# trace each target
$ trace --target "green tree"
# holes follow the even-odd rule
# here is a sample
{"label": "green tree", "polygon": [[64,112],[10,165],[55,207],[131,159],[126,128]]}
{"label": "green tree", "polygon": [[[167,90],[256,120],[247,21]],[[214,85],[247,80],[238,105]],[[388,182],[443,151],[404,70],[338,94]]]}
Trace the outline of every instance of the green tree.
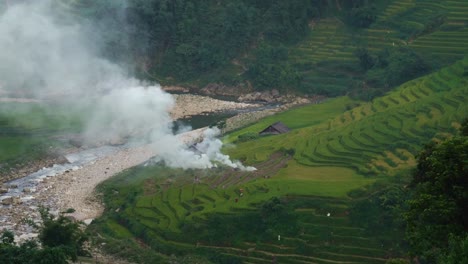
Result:
{"label": "green tree", "polygon": [[438,259],[438,263],[441,264],[449,264],[468,263],[468,235],[467,235],[463,238],[464,237],[458,238],[457,236],[451,235],[449,239],[448,248],[448,250],[440,255]]}
{"label": "green tree", "polygon": [[246,74],[253,82],[257,89],[271,89],[276,88],[287,92],[289,88],[298,86],[300,82],[300,74],[287,62],[288,56],[287,48],[281,45],[273,46],[263,43],[258,48],[255,55],[255,60],[249,65],[249,69]]}
{"label": "green tree", "polygon": [[83,243],[87,240],[87,236],[80,228],[79,224],[67,218],[61,214],[56,220],[46,209],[42,208],[40,210],[43,222],[42,226],[36,226],[40,233],[39,237],[42,247],[39,247],[38,243],[34,240],[29,240],[19,246],[14,243],[14,237],[12,232],[8,231],[4,231],[0,238],[0,264],[47,264],[51,263],[60,264],[68,264],[69,260],[76,261],[78,255],[82,255],[87,254],[83,247]]}
{"label": "green tree", "polygon": [[393,87],[400,84],[420,76],[428,72],[430,68],[428,64],[416,53],[411,48],[405,47],[395,47],[397,48],[384,49],[377,54],[374,65],[366,74],[366,78],[369,84],[375,87]]}
{"label": "green tree", "polygon": [[69,257],[74,261],[76,261],[78,255],[83,255],[87,253],[83,248],[84,242],[88,239],[85,233],[81,230],[78,222],[73,221],[62,214],[59,215],[56,219],[51,215],[47,209],[43,208],[40,211],[43,223],[40,229],[39,240],[44,247],[54,248],[61,247],[68,257]]}
{"label": "green tree", "polygon": [[[468,227],[468,137],[462,134],[444,141],[438,144],[434,143],[428,144],[417,158],[418,164],[411,185],[413,196],[408,202],[408,210],[405,214],[407,225],[407,239],[410,245],[411,253],[427,263],[436,263],[438,256],[444,253],[449,247],[449,234],[458,235],[466,234]],[[461,131],[465,131],[466,127],[465,121]]]}
{"label": "green tree", "polygon": [[283,201],[276,197],[273,197],[262,205],[260,209],[260,214],[264,225],[267,229],[266,231],[272,235],[282,234],[287,235],[294,235],[298,233],[299,229],[298,221],[297,217],[294,213],[292,208]]}
{"label": "green tree", "polygon": [[364,6],[351,8],[347,15],[349,23],[351,26],[361,28],[366,28],[370,26],[376,19],[377,18],[376,14],[376,10],[375,6],[371,5],[368,5]]}
{"label": "green tree", "polygon": [[298,40],[304,36],[308,32],[309,28],[308,25],[309,19],[315,15],[315,11],[313,1],[307,0],[286,1],[278,0],[272,2],[265,14],[265,31],[264,33],[269,39],[281,42],[293,42]]}
{"label": "green tree", "polygon": [[374,58],[373,57],[370,53],[368,49],[364,48],[359,48],[354,52],[355,56],[359,59],[360,65],[363,70],[366,71],[370,69],[374,66],[375,62]]}

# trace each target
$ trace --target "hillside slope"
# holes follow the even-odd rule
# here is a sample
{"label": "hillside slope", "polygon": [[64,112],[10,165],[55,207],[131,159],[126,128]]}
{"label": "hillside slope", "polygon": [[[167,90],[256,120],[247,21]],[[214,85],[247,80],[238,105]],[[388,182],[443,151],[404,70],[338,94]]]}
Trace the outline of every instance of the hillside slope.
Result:
{"label": "hillside slope", "polygon": [[[442,138],[456,130],[456,120],[460,121],[466,116],[467,110],[466,97],[468,86],[466,71],[468,64],[468,58],[449,66],[429,75],[406,83],[384,96],[376,99],[371,102],[362,102],[356,107],[330,120],[304,128],[295,129],[289,134],[263,138],[250,142],[241,143],[234,149],[229,151],[233,156],[253,163],[261,161],[268,157],[263,153],[272,151],[282,148],[295,149],[295,158],[299,163],[309,166],[335,166],[352,168],[362,174],[371,176],[384,175],[391,175],[400,169],[412,164],[414,159],[413,155],[419,151],[421,144],[433,138]],[[288,118],[288,112],[268,119],[268,121],[279,120],[288,125],[295,122]],[[255,132],[259,125],[240,130],[233,134],[233,138],[244,133]],[[311,107],[310,119],[315,116]],[[321,106],[316,106],[319,115]],[[266,126],[265,122],[261,123]]]}
{"label": "hillside slope", "polygon": [[[158,17],[166,14],[162,5],[154,15],[155,23],[149,29],[162,27],[161,31],[165,32],[166,22],[171,21],[177,24],[173,31],[163,33],[173,38],[155,51],[136,43],[128,47],[119,47],[126,50],[111,51],[116,42],[109,46],[108,51],[112,54],[118,54],[131,57],[131,53],[141,49],[144,53],[139,55],[135,62],[142,70],[142,76],[151,79],[155,78],[162,83],[173,83],[202,88],[205,84],[216,82],[231,85],[246,85],[247,81],[256,89],[285,88],[289,91],[336,96],[352,92],[358,95],[367,94],[364,83],[369,79],[354,52],[360,49],[365,49],[375,56],[384,49],[393,50],[400,47],[413,51],[435,70],[459,60],[468,53],[468,47],[466,43],[468,39],[468,3],[462,0],[445,1],[425,0],[373,1],[375,20],[366,28],[357,28],[352,26],[349,18],[350,4],[345,1],[310,1],[309,6],[312,13],[306,29],[295,35],[295,40],[288,39],[286,35],[278,35],[276,39],[270,39],[264,35],[273,27],[277,28],[291,26],[290,16],[300,16],[294,13],[302,10],[288,9],[282,18],[275,17],[277,6],[252,6],[246,2],[235,8],[223,2],[217,7],[212,6],[215,2],[208,1],[201,7],[196,7],[193,11],[196,17],[189,23],[202,23],[198,26],[211,27],[221,35],[230,35],[223,31],[232,26],[226,22],[220,23],[217,19],[226,20],[226,18],[214,16],[223,12],[233,12],[240,8],[248,8],[239,13],[244,16],[254,9],[260,12],[256,17],[272,16],[270,23],[279,23],[274,25],[261,23],[250,17],[241,18],[249,25],[233,21],[235,25],[230,34],[242,36],[242,41],[233,48],[231,42],[238,41],[238,37],[216,40],[215,36],[210,36],[211,44],[204,43],[206,37],[195,34],[193,30],[178,32],[190,22],[184,22],[188,15],[184,13],[166,19]],[[95,3],[87,0],[54,0],[57,10],[65,17],[87,17],[126,14],[131,17],[134,7],[127,9],[120,1]],[[154,48],[161,44],[156,40],[146,40],[133,36],[126,36],[124,31],[132,28],[133,23],[141,23],[136,18],[130,23],[119,25],[118,18],[105,19],[105,38],[116,34],[122,45],[128,45],[134,39],[140,42],[153,41]],[[274,46],[283,46],[287,49],[286,60],[275,58],[271,61],[263,61],[260,73],[249,71],[260,60],[258,52],[259,43]],[[390,88],[377,85],[374,89],[384,92]],[[197,16],[201,14],[210,20],[204,23]],[[281,82],[285,80],[295,80],[296,73],[301,82]],[[203,13],[204,8],[209,8],[210,14]],[[159,35],[159,31],[144,33]],[[125,29],[115,31],[115,27]],[[234,10],[227,10],[228,6]],[[153,7],[150,3],[147,8]]]}
{"label": "hillside slope", "polygon": [[[244,172],[220,168],[207,171],[191,171],[173,170],[160,166],[139,167],[111,179],[101,186],[107,208],[105,215],[94,227],[109,245],[108,250],[117,253],[113,248],[131,248],[137,240],[161,258],[170,254],[205,256],[215,263],[270,263],[274,259],[282,263],[384,263],[390,258],[403,256],[402,230],[396,227],[364,225],[371,217],[380,217],[378,211],[362,212],[357,221],[353,210],[355,202],[377,199],[383,191],[400,187],[391,180],[397,175],[404,180],[406,171],[415,164],[414,156],[428,140],[445,138],[455,131],[467,112],[468,77],[466,71],[468,59],[465,59],[430,75],[408,82],[381,98],[368,102],[358,102],[343,97],[323,103],[291,110],[265,119],[256,124],[230,134],[228,141],[235,143],[236,147],[227,147],[226,151],[232,156],[258,168],[256,172]],[[257,222],[262,222],[256,214],[271,197],[280,197],[292,207],[290,223],[282,226],[300,226],[296,231],[274,231],[278,227],[259,233]],[[293,129],[287,134],[239,140],[239,135],[257,133],[270,124],[280,120]]]}
{"label": "hillside slope", "polygon": [[313,23],[309,35],[295,46],[290,48],[290,61],[301,72],[303,79],[300,89],[306,92],[332,94],[338,94],[350,90],[350,86],[361,87],[361,82],[366,80],[355,53],[358,48],[364,48],[374,53],[387,48],[405,47],[413,50],[435,68],[453,63],[468,54],[468,29],[467,25],[468,13],[468,3],[462,0],[452,1],[442,1],[424,0],[420,1],[406,0],[387,1],[388,5],[382,7],[376,10],[377,14],[376,20],[369,28],[354,30],[350,29],[340,17],[327,17]]}

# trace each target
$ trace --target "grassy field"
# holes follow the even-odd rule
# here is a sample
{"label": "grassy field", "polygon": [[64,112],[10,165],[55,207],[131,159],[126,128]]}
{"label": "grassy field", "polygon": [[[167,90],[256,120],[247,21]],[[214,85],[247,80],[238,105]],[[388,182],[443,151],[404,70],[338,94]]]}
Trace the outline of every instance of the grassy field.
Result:
{"label": "grassy field", "polygon": [[11,167],[20,166],[29,162],[40,158],[46,156],[50,149],[63,144],[55,136],[65,133],[71,133],[78,132],[82,126],[80,116],[69,114],[69,109],[60,106],[46,105],[39,103],[18,103],[2,102],[0,105],[0,164],[2,165],[0,169],[0,174]]}
{"label": "grassy field", "polygon": [[[109,180],[100,187],[107,205],[107,213],[92,228],[103,237],[115,237],[130,241],[134,238],[159,254],[194,254],[206,257],[215,263],[224,263],[219,259],[213,260],[214,254],[230,263],[270,263],[274,259],[280,263],[385,263],[388,258],[401,256],[401,230],[368,228],[351,221],[349,213],[355,201],[370,198],[384,186],[368,189],[371,185],[390,186],[403,177],[415,163],[414,156],[426,141],[444,138],[455,132],[467,112],[466,97],[468,86],[467,68],[468,59],[464,59],[435,73],[406,83],[385,96],[369,102],[358,102],[345,97],[330,100],[322,104],[305,106],[266,118],[253,125],[234,132],[224,139],[228,144],[224,151],[231,156],[257,168],[256,172],[245,172],[221,168],[209,170],[175,170],[159,166],[135,168]],[[290,204],[300,232],[286,233],[278,240],[276,235],[265,231],[260,237],[255,231],[255,215],[265,202],[274,197],[279,197]],[[244,142],[237,141],[239,136],[246,133],[257,133],[275,121],[282,121],[292,129],[288,134],[260,137]],[[249,226],[231,229],[222,222],[242,223],[248,217],[252,218],[250,235],[245,233]],[[364,190],[364,196],[349,195],[356,190]],[[198,231],[187,237],[187,227]],[[212,239],[225,236],[221,242]]]}

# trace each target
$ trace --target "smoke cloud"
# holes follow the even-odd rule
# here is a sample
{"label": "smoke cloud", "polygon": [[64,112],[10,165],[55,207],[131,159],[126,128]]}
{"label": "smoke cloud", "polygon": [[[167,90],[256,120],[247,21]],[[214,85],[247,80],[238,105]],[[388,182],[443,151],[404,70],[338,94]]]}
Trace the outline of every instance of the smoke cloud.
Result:
{"label": "smoke cloud", "polygon": [[222,164],[235,168],[250,170],[255,168],[247,168],[237,162],[232,162],[229,157],[221,153],[222,142],[216,138],[219,132],[216,128],[205,131],[203,141],[196,145],[196,151],[191,150],[180,138],[172,133],[172,121],[168,111],[175,105],[171,95],[162,91],[159,85],[146,83],[133,78],[121,67],[99,56],[99,43],[91,37],[97,33],[88,34],[92,28],[81,21],[71,21],[70,17],[65,20],[63,14],[59,15],[50,0],[22,1],[11,5],[0,15],[0,92],[12,97],[25,97],[38,99],[53,103],[62,103],[77,111],[87,113],[83,135],[87,140],[97,142],[110,142],[127,138],[139,139],[154,146],[160,160],[164,160],[168,166],[186,168],[209,168]]}

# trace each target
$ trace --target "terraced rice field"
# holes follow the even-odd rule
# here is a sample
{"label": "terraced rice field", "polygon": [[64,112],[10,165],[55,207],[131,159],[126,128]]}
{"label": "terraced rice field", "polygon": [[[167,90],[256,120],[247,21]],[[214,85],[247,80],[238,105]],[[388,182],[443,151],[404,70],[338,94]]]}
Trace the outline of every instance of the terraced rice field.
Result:
{"label": "terraced rice field", "polygon": [[[463,58],[468,52],[468,2],[462,0],[446,1],[424,0],[419,1],[411,0],[395,0],[378,13],[376,22],[369,28],[353,32],[348,30],[340,20],[335,18],[327,18],[311,23],[311,34],[290,50],[290,62],[299,69],[303,77],[303,83],[304,91],[319,93],[326,93],[330,91],[342,92],[348,89],[353,80],[360,80],[359,65],[354,53],[357,47],[365,47],[373,53],[388,47],[403,46],[409,46],[429,61],[443,65],[448,65]],[[441,19],[441,24],[437,24],[436,19]]]}
{"label": "terraced rice field", "polygon": [[[117,221],[107,221],[108,228],[119,238],[126,238],[137,235],[134,230],[142,230],[145,234],[144,242],[150,245],[157,244],[156,248],[176,248],[181,252],[193,252],[204,249],[214,250],[223,256],[233,256],[245,263],[271,263],[275,258],[278,263],[384,263],[389,255],[385,238],[378,235],[371,235],[363,229],[351,225],[347,215],[347,208],[350,200],[347,198],[322,197],[307,195],[301,197],[293,195],[296,191],[286,182],[277,182],[272,179],[263,178],[264,173],[272,174],[286,163],[289,157],[276,154],[271,160],[258,165],[258,172],[248,173],[218,170],[207,173],[203,177],[183,176],[179,175],[177,179],[169,180],[159,173],[144,182],[144,194],[137,197],[134,202],[134,206],[129,206],[117,214]],[[196,225],[203,223],[209,213],[225,214],[239,212],[247,212],[254,209],[256,205],[274,196],[283,196],[288,193],[292,193],[288,199],[301,201],[302,206],[294,209],[303,227],[299,235],[295,236],[282,235],[279,241],[276,235],[261,242],[248,239],[230,246],[222,246],[193,238],[185,237],[180,229],[182,224]],[[117,201],[126,195],[124,186],[111,184]],[[115,206],[123,206],[117,202]],[[131,176],[139,177],[138,173]],[[228,240],[223,244],[230,244]],[[200,172],[194,172],[197,176]]]}
{"label": "terraced rice field", "polygon": [[[304,86],[311,91],[345,91],[353,80],[359,80],[358,62],[353,53],[357,47],[363,46],[374,52],[387,47],[408,45],[424,56],[448,64],[459,61],[430,75],[406,83],[386,95],[371,102],[359,102],[346,98],[338,98],[323,104],[292,110],[266,119],[254,125],[234,132],[226,142],[235,142],[237,147],[224,149],[229,155],[259,169],[255,172],[215,169],[208,171],[166,171],[159,168],[130,170],[131,176],[111,179],[106,185],[114,194],[108,206],[113,218],[105,220],[106,231],[122,239],[144,238],[138,243],[159,252],[193,253],[203,249],[214,250],[225,256],[240,258],[243,263],[375,263],[385,263],[389,257],[399,256],[392,248],[394,241],[382,234],[364,229],[351,223],[348,213],[352,200],[348,195],[349,191],[398,174],[415,165],[415,155],[426,141],[442,139],[454,133],[462,119],[467,117],[468,70],[468,28],[468,2],[461,0],[446,1],[424,0],[394,0],[379,14],[377,20],[370,28],[351,33],[338,18],[322,19],[311,24],[312,31],[308,37],[290,50],[290,62],[302,72]],[[301,233],[295,236],[281,236],[280,240],[275,236],[263,241],[244,240],[225,246],[184,237],[180,228],[185,224],[197,225],[205,222],[209,214],[234,214],[238,212],[250,212],[263,202],[275,196],[303,202],[294,209],[301,223]],[[401,19],[410,28],[423,29],[428,18],[439,14],[445,17],[444,23],[435,29],[409,39],[401,37],[401,30],[387,22]],[[250,132],[256,133],[279,119],[292,129],[288,134],[264,137],[243,143],[236,142],[237,136]],[[86,10],[86,0],[56,0],[65,12],[78,9]],[[134,180],[140,193],[130,188]]]}
{"label": "terraced rice field", "polygon": [[[349,71],[349,68],[353,68],[357,63],[357,58],[353,55],[354,47],[346,44],[348,42],[351,35],[345,32],[340,21],[336,19],[331,18],[321,20],[312,26],[309,36],[296,47],[291,50],[289,56],[290,60],[296,67],[300,69],[303,77],[303,85],[306,90],[318,92],[332,91],[342,91],[346,89],[348,84],[349,79],[353,77],[353,71]],[[326,61],[326,65],[322,64]]]}
{"label": "terraced rice field", "polygon": [[[276,148],[295,148],[295,159],[301,164],[309,166],[330,166],[347,167],[369,176],[392,175],[408,165],[414,164],[414,156],[420,148],[421,144],[433,138],[444,138],[447,134],[455,131],[455,122],[463,119],[468,111],[466,95],[468,91],[466,72],[468,65],[468,59],[464,59],[451,66],[425,77],[414,80],[405,84],[386,95],[371,102],[364,103],[320,125],[294,130],[287,135],[276,136],[275,141]],[[237,149],[230,151],[232,156],[253,162],[260,161],[258,153],[264,153],[271,144],[272,138],[264,138],[253,142],[240,143]],[[249,127],[236,134],[254,132]],[[249,146],[249,152],[242,151],[244,144]],[[278,121],[282,118],[280,114]]]}
{"label": "terraced rice field", "polygon": [[[112,179],[104,185],[112,194],[109,198],[109,212],[119,211],[109,225],[108,231],[119,237],[139,236],[150,247],[175,250],[179,252],[197,252],[201,250],[212,250],[224,256],[240,258],[243,263],[271,263],[274,259],[279,263],[385,263],[390,257],[398,257],[400,253],[395,247],[396,241],[385,232],[378,232],[357,226],[350,221],[349,212],[353,199],[348,196],[348,191],[368,185],[378,179],[387,178],[414,165],[414,156],[428,140],[445,138],[454,132],[467,112],[466,95],[468,91],[467,58],[435,73],[409,82],[383,97],[367,103],[353,101],[345,98],[337,99],[321,104],[291,110],[231,134],[231,143],[242,133],[259,131],[276,119],[290,125],[293,130],[286,134],[262,137],[248,142],[238,143],[236,148],[226,149],[231,155],[257,167],[256,172],[244,172],[219,168],[207,171],[170,171],[157,167],[150,169],[139,168]],[[279,241],[277,235],[258,241],[246,239],[234,242],[227,241],[222,245],[184,236],[181,229],[184,225],[199,225],[205,223],[209,214],[226,215],[252,211],[260,204],[272,197],[283,197],[294,204],[295,212],[301,224],[301,231],[295,236],[282,235]],[[287,155],[292,147],[295,151],[294,156]],[[137,188],[129,188],[135,180]],[[140,192],[131,193],[140,188]]]}
{"label": "terraced rice field", "polygon": [[[387,24],[391,24],[394,21],[414,30],[423,32],[423,34],[414,36],[395,42],[397,44],[408,45],[428,58],[436,61],[439,60],[448,63],[461,59],[464,55],[468,53],[468,46],[466,45],[468,38],[468,2],[463,0],[445,1],[423,0],[424,1],[404,0],[399,0],[393,2],[378,18],[377,27]],[[431,28],[430,24],[437,16],[443,19],[442,24]]]}

